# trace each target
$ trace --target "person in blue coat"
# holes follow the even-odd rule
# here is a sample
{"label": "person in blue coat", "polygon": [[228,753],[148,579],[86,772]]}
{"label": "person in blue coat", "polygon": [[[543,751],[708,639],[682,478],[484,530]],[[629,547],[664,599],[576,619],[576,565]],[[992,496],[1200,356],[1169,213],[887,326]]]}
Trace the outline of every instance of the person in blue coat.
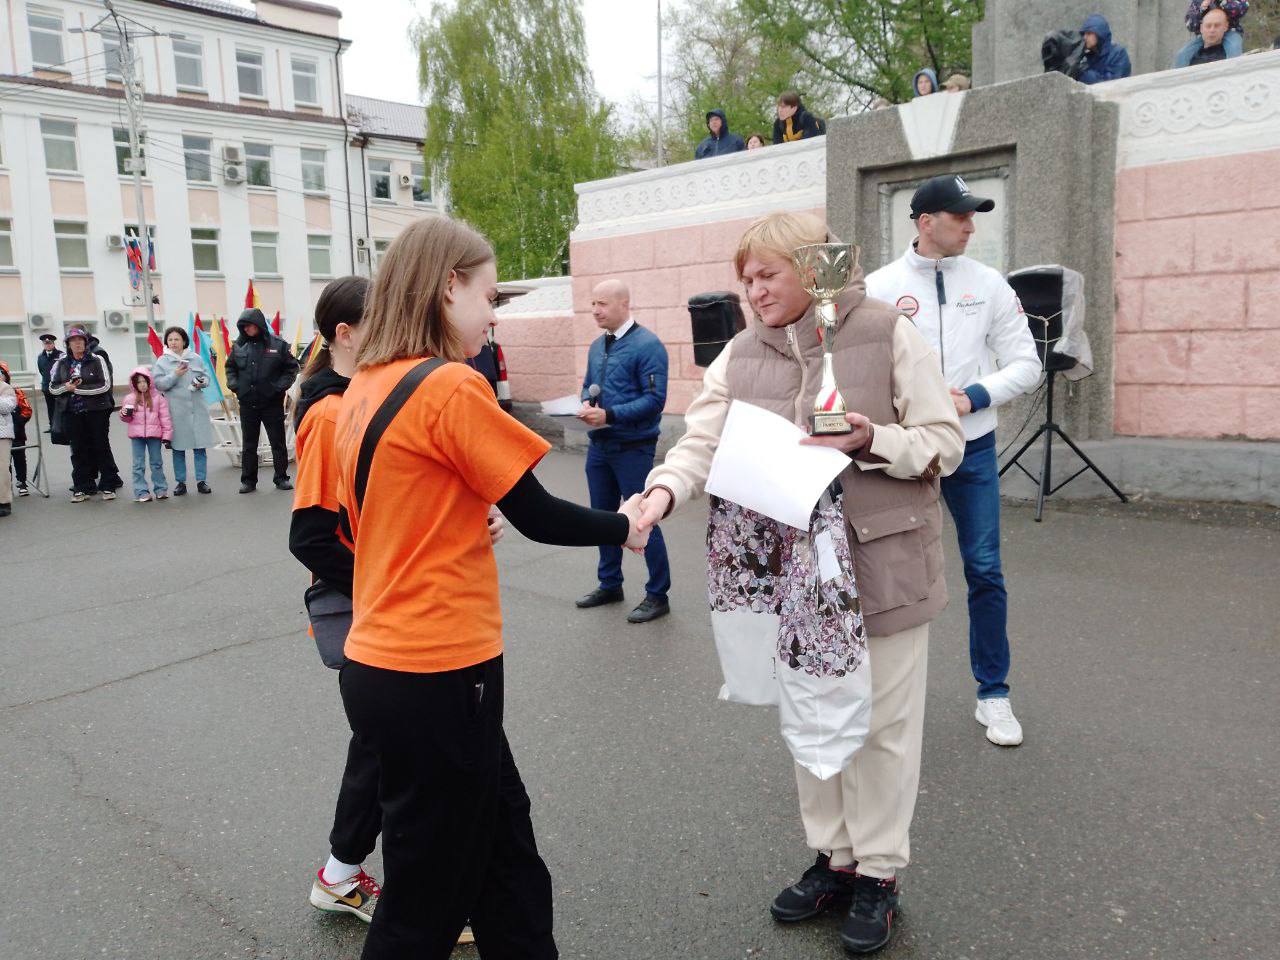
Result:
{"label": "person in blue coat", "polygon": [[695,159],[700,159],[724,155],[746,150],[746,143],[740,135],[730,132],[727,119],[723,109],[714,109],[706,113],[706,122],[709,133],[697,146],[695,152]]}
{"label": "person in blue coat", "polygon": [[1106,18],[1099,14],[1092,14],[1086,18],[1081,28],[1086,48],[1084,67],[1078,78],[1081,83],[1094,84],[1130,76],[1132,71],[1129,55],[1126,48],[1113,42],[1110,26]]}
{"label": "person in blue coat", "polygon": [[[629,288],[619,280],[608,279],[597,285],[592,292],[592,315],[604,334],[589,347],[587,372],[582,386],[583,405],[577,416],[590,426],[586,473],[592,508],[614,510],[631,495],[644,492],[647,475],[652,470],[667,391],[668,354],[660,338],[631,319]],[[630,623],[646,623],[669,613],[670,570],[662,532],[654,526],[645,551],[648,574],[645,599],[627,615]],[[621,547],[599,547],[598,588],[576,601],[577,608],[585,609],[624,601]]]}

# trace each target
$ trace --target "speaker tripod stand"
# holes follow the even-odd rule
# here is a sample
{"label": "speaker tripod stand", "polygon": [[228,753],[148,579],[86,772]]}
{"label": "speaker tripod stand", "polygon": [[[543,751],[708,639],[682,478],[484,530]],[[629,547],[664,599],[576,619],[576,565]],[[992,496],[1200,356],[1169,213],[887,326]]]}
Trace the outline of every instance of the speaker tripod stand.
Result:
{"label": "speaker tripod stand", "polygon": [[[1035,432],[999,470],[999,476],[1003,476],[1011,467],[1016,466],[1030,479],[1038,485],[1034,520],[1041,523],[1045,499],[1062,488],[1087,470],[1091,470],[1115,495],[1122,502],[1127,503],[1128,499],[1097,465],[1087,456],[1054,420],[1054,386],[1057,372],[1050,369],[1047,373],[1046,419]],[[1052,474],[1052,444],[1055,435],[1062,439],[1083,462],[1084,466],[1055,486],[1050,487]],[[1029,471],[1019,460],[1042,436],[1044,441],[1042,460],[1038,476]]]}

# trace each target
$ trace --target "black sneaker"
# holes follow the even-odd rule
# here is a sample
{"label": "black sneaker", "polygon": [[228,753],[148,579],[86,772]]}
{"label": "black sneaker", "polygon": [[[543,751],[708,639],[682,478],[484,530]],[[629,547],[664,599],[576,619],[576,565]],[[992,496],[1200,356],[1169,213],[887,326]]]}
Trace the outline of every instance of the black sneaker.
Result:
{"label": "black sneaker", "polygon": [[256,488],[256,483],[246,481],[242,481],[239,490],[239,494],[247,494],[255,492]]}
{"label": "black sneaker", "polygon": [[200,494],[211,494],[212,492],[211,488],[206,481],[197,481],[197,489]]}
{"label": "black sneaker", "polygon": [[276,489],[283,491],[289,491],[294,489],[293,485],[288,477],[284,477],[284,478],[273,480],[273,483]]}
{"label": "black sneaker", "polygon": [[853,954],[866,954],[879,950],[889,942],[899,903],[897,878],[883,880],[856,874],[853,887],[853,900],[848,914],[841,927],[841,940],[847,952]]}
{"label": "black sneaker", "polygon": [[667,599],[647,596],[627,617],[628,622],[635,624],[646,623],[667,615],[671,612]]}
{"label": "black sneaker", "polygon": [[575,604],[578,609],[587,609],[609,604],[622,602],[625,598],[622,587],[607,589],[598,587],[590,593],[578,599]]}
{"label": "black sneaker", "polygon": [[830,868],[828,855],[820,853],[815,864],[806,870],[798,882],[782,891],[771,904],[770,911],[775,920],[786,923],[802,921],[819,915],[831,907],[848,904],[852,896],[855,874],[851,871],[838,871]]}
{"label": "black sneaker", "polygon": [[179,482],[175,484],[173,492],[173,497],[179,497],[187,495],[187,487],[185,482]]}

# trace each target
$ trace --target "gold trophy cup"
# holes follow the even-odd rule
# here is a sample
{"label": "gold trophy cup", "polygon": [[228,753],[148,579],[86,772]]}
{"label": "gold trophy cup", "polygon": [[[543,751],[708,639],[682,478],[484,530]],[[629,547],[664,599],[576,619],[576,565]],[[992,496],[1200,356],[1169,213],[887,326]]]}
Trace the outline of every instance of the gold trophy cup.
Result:
{"label": "gold trophy cup", "polygon": [[846,419],[846,403],[836,383],[833,369],[832,346],[836,330],[836,299],[848,286],[856,263],[855,248],[851,243],[822,243],[798,247],[791,253],[802,287],[817,301],[815,310],[823,353],[821,384],[815,402],[813,414],[809,418],[811,435],[837,435],[852,432],[852,427]]}

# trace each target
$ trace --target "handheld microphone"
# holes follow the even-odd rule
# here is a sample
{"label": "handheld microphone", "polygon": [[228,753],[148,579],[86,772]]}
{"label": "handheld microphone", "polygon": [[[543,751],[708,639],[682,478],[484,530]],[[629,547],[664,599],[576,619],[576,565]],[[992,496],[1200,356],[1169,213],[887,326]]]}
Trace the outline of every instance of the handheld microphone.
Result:
{"label": "handheld microphone", "polygon": [[599,404],[599,398],[602,392],[599,384],[591,384],[588,390],[588,404],[593,407],[597,407]]}

